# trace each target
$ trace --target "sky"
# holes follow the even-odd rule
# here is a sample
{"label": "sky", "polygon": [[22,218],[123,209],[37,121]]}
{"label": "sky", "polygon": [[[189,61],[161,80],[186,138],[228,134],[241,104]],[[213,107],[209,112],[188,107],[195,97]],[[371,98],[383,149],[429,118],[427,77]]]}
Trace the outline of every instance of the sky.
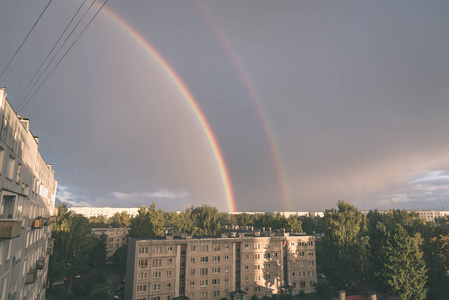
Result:
{"label": "sky", "polygon": [[[83,1],[79,0],[53,0],[0,79],[0,86],[5,86],[9,102],[23,116],[30,118],[32,133],[39,136],[39,149],[45,160],[53,166],[58,184],[57,199],[72,205],[133,207],[152,204],[166,211],[182,210],[191,205],[210,204],[223,211],[319,211],[335,207],[338,200],[344,200],[361,209],[449,209],[449,83],[449,1],[255,1],[187,1],[109,0],[41,87],[37,89],[105,0],[99,0],[87,11],[93,0],[87,0],[56,48],[54,54],[85,11],[86,16],[38,82],[30,81]],[[0,0],[0,72],[4,69],[47,4],[48,0]]]}

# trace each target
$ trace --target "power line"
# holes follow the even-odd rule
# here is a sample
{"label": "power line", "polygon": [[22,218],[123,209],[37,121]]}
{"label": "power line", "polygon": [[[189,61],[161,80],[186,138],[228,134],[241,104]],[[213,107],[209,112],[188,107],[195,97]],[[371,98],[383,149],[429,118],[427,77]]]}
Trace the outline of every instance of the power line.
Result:
{"label": "power line", "polygon": [[43,81],[39,86],[37,89],[25,103],[18,111],[19,112],[27,105],[32,98],[53,72],[58,66],[60,63],[72,48],[88,27],[96,17],[103,8],[108,1],[109,0],[105,0],[105,1],[86,26],[85,27],[76,39],[65,53],[58,62],[48,75],[47,75]]}
{"label": "power line", "polygon": [[62,49],[74,32],[78,27],[81,22],[85,17],[92,7],[96,1],[97,0],[94,0],[88,8],[84,13],[82,17],[79,19],[77,23],[71,31],[50,61],[38,77],[26,95],[21,99],[18,102],[17,108],[21,105],[30,94],[43,75],[44,75],[47,70],[58,55]]}
{"label": "power line", "polygon": [[0,80],[1,78],[19,51],[29,36],[39,21],[44,13],[47,9],[52,0],[50,0],[40,15],[37,20],[32,27],[28,33],[25,38],[22,42],[19,47],[16,51],[13,56],[5,67],[0,75]]}
{"label": "power line", "polygon": [[76,17],[86,1],[87,0],[84,0],[81,5],[76,12],[56,42],[38,69],[34,74],[30,81],[28,83],[24,90],[22,91],[18,97],[17,96],[18,101],[17,108],[21,103],[26,97],[24,99],[20,100],[22,96],[26,91],[37,75],[55,48],[69,27],[72,23],[75,18]]}

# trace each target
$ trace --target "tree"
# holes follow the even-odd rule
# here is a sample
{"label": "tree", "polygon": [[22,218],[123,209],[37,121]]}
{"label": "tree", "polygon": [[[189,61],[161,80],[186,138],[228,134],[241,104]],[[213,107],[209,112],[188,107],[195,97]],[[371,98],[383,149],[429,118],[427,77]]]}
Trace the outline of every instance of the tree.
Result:
{"label": "tree", "polygon": [[[377,228],[377,234],[371,239],[370,248],[370,265],[372,276],[372,282],[377,291],[393,296],[401,300],[412,299],[425,299],[427,291],[425,287],[427,278],[426,273],[426,266],[415,240],[411,238],[403,226],[397,224],[393,231],[387,231],[387,227],[383,223],[378,223]],[[374,237],[378,239],[374,241]]]}
{"label": "tree", "polygon": [[99,238],[94,240],[94,245],[92,249],[92,252],[89,258],[89,265],[91,266],[100,267],[104,267],[106,263],[106,259],[107,251],[106,247],[107,243],[107,236],[103,233]]}
{"label": "tree", "polygon": [[89,217],[89,221],[91,225],[92,228],[105,228],[107,227],[107,223],[106,218],[104,215],[96,215],[98,216],[93,216]]}
{"label": "tree", "polygon": [[364,216],[353,206],[343,201],[338,201],[338,212],[334,209],[325,211],[325,227],[324,229],[325,237],[322,243],[322,248],[323,256],[322,261],[324,271],[330,283],[340,289],[348,285],[352,285],[354,282],[363,280],[364,269],[366,265],[364,252],[367,241],[365,237],[366,226]]}
{"label": "tree", "polygon": [[287,219],[287,224],[286,229],[293,232],[302,232],[302,224],[298,217],[293,215],[290,215]]}
{"label": "tree", "polygon": [[449,234],[444,236],[442,235],[432,238],[425,242],[424,247],[424,255],[427,267],[428,267],[428,277],[427,286],[429,291],[428,298],[431,299],[443,299],[449,295]]}
{"label": "tree", "polygon": [[135,216],[131,218],[130,223],[130,227],[129,236],[133,238],[143,238],[154,237],[155,235],[146,206],[141,206],[138,212]]}
{"label": "tree", "polygon": [[125,227],[129,227],[130,225],[130,221],[131,217],[127,211],[124,211],[120,212],[116,212],[113,216],[108,219],[108,225],[113,227],[116,228],[123,226]]}
{"label": "tree", "polygon": [[210,206],[206,204],[199,207],[193,208],[192,213],[192,217],[195,223],[195,226],[193,234],[199,236],[215,236],[220,233],[221,227],[218,215],[218,208]]}

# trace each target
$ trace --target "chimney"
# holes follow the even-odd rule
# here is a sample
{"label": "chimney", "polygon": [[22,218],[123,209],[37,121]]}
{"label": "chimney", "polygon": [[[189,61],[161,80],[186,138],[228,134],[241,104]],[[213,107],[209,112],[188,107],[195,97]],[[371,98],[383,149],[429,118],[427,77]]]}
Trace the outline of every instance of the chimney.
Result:
{"label": "chimney", "polygon": [[339,293],[339,300],[346,300],[346,294],[345,290],[340,290]]}

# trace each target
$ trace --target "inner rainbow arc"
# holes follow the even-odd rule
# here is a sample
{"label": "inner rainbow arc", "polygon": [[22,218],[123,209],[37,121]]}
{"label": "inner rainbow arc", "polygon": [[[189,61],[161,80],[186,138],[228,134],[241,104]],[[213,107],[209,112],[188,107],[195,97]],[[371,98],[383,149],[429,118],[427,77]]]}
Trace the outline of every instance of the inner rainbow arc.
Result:
{"label": "inner rainbow arc", "polygon": [[166,60],[145,37],[141,34],[124,19],[107,6],[103,6],[103,11],[116,22],[133,38],[141,45],[145,48],[148,53],[155,59],[175,84],[183,95],[192,109],[206,135],[213,152],[221,177],[229,211],[234,213],[236,210],[236,206],[231,182],[228,170],[227,169],[223,155],[212,129],[200,107],[190,91],[180,77]]}

